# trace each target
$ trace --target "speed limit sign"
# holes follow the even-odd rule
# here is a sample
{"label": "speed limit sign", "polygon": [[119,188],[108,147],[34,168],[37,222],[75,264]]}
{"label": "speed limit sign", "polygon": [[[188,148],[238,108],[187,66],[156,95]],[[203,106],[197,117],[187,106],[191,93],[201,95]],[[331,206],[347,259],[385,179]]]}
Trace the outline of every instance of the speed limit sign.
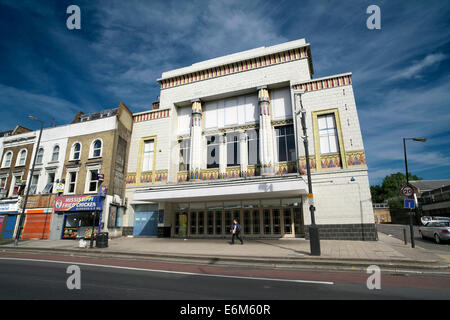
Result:
{"label": "speed limit sign", "polygon": [[404,186],[403,186],[401,190],[401,194],[405,197],[412,197],[414,194],[414,189],[410,186],[406,185]]}

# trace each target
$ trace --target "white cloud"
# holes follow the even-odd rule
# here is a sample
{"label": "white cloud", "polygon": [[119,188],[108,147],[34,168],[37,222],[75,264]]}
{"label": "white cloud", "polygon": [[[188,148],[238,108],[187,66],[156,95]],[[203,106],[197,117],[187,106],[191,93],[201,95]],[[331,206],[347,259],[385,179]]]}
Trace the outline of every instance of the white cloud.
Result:
{"label": "white cloud", "polygon": [[447,55],[440,53],[430,54],[420,61],[417,61],[412,65],[405,69],[398,72],[398,73],[391,77],[391,80],[416,78],[420,77],[420,73],[424,71],[427,68],[439,63],[440,62],[447,59]]}

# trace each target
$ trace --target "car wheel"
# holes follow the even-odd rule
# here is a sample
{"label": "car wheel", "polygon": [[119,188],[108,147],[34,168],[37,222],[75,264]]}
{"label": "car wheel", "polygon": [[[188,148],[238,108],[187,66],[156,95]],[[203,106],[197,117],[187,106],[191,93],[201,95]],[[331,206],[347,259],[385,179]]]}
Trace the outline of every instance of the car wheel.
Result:
{"label": "car wheel", "polygon": [[438,234],[435,234],[434,237],[436,243],[438,244],[442,243],[441,242],[440,238]]}

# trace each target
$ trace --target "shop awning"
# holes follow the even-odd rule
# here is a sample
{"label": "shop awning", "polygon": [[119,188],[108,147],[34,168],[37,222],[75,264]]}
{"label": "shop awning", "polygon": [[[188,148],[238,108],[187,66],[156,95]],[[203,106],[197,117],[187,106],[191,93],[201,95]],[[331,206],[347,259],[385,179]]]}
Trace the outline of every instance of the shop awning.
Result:
{"label": "shop awning", "polygon": [[223,180],[211,182],[202,181],[173,185],[157,186],[135,191],[133,201],[140,202],[174,202],[197,201],[236,200],[267,198],[295,197],[307,194],[307,183],[300,177],[296,175],[292,176],[272,177],[258,177],[250,179]]}

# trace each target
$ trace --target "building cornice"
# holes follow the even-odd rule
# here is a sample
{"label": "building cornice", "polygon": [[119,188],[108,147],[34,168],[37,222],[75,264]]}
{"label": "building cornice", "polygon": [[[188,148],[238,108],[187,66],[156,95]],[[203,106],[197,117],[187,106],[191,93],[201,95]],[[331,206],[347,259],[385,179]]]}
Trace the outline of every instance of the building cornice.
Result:
{"label": "building cornice", "polygon": [[169,76],[161,78],[157,80],[161,85],[161,90],[179,86],[229,75],[253,70],[275,65],[304,59],[308,59],[310,69],[312,74],[313,72],[310,48],[310,44],[303,44],[303,45],[290,48],[283,47],[283,50],[275,51],[258,51],[258,55],[242,57],[233,61],[222,64],[212,65],[210,67],[200,68],[186,68],[180,69],[184,72],[170,72]]}

